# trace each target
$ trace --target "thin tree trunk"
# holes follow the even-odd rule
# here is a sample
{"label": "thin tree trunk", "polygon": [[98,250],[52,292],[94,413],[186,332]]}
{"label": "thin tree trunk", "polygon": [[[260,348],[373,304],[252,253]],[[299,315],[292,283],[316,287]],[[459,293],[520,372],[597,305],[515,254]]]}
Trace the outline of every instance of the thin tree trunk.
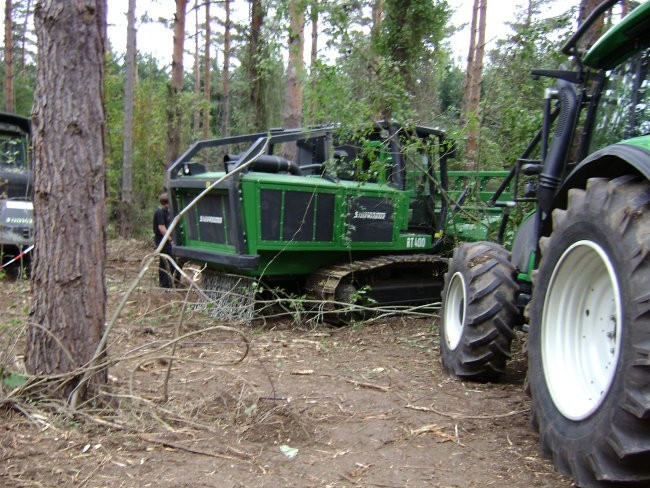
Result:
{"label": "thin tree trunk", "polygon": [[196,97],[195,107],[193,115],[193,132],[195,136],[198,136],[200,128],[200,123],[201,115],[200,111],[201,87],[200,65],[199,42],[199,9],[198,0],[195,0],[194,6],[195,20],[194,69],[194,89]]}
{"label": "thin tree trunk", "polygon": [[476,41],[476,32],[478,23],[480,0],[474,0],[472,11],[472,17],[470,31],[470,39],[467,60],[466,77],[465,75],[463,102],[460,120],[461,126],[465,126],[469,119],[469,115],[470,107],[469,103],[471,90],[473,83],[472,79],[474,72],[473,66],[475,57]]}
{"label": "thin tree trunk", "polygon": [[478,35],[476,41],[474,58],[472,66],[472,74],[470,78],[471,82],[469,93],[468,110],[468,116],[474,120],[469,125],[467,144],[466,148],[468,161],[473,164],[475,169],[478,162],[478,154],[480,130],[479,112],[480,106],[481,86],[485,45],[486,14],[487,8],[487,0],[480,0],[478,28]]}
{"label": "thin tree trunk", "polygon": [[265,112],[262,99],[262,80],[258,66],[260,61],[259,56],[261,30],[263,25],[264,13],[261,0],[252,0],[251,5],[251,26],[249,44],[249,71],[248,76],[250,87],[250,104],[252,111],[252,115],[253,127],[257,130],[263,129],[264,113]]}
{"label": "thin tree trunk", "polygon": [[381,23],[383,14],[384,0],[375,0],[372,5],[372,21],[371,34],[374,40],[379,37],[380,33]]}
{"label": "thin tree trunk", "polygon": [[[318,0],[312,0],[310,11],[311,33],[311,51],[310,55],[311,79],[311,83],[312,93],[315,93],[317,83],[317,79],[313,69],[316,64],[318,55],[318,28],[319,8],[319,4]],[[316,121],[315,116],[317,108],[316,97],[312,95],[309,112],[310,116],[309,124],[314,124]]]}
{"label": "thin tree trunk", "polygon": [[231,18],[230,20],[231,9],[230,0],[225,0],[224,4],[225,10],[224,41],[224,56],[222,76],[222,109],[221,132],[221,137],[225,137],[229,135],[230,105],[229,80],[230,76],[231,39]]}
{"label": "thin tree trunk", "polygon": [[[303,57],[304,43],[304,12],[301,7],[301,0],[290,0],[289,8],[290,22],[288,50],[288,62],[286,80],[284,122],[284,128],[296,128],[301,126],[302,112],[302,103],[303,93],[301,84],[303,79],[304,67]],[[295,160],[297,149],[295,144],[284,144],[283,153],[284,157],[290,160]]]}
{"label": "thin tree trunk", "polygon": [[31,10],[31,0],[27,0],[25,11],[25,15],[22,26],[21,35],[21,64],[20,68],[24,71],[26,66],[26,44],[27,32],[29,21],[30,14]]}
{"label": "thin tree trunk", "polygon": [[168,126],[166,156],[166,164],[169,164],[178,158],[180,151],[180,143],[182,124],[182,116],[180,97],[183,85],[183,60],[185,33],[186,7],[188,0],[176,0],[176,10],[174,18],[174,28],[173,47],[171,71],[171,80],[169,85],[168,94],[169,101],[167,109]]}
{"label": "thin tree trunk", "polygon": [[310,18],[312,30],[311,31],[311,46],[310,61],[312,65],[317,61],[318,51],[318,29],[319,9],[319,5],[318,0],[312,0],[311,10],[310,11],[311,15]]}
{"label": "thin tree trunk", "polygon": [[[105,277],[106,246],[105,241],[105,112],[103,100],[104,56],[107,44],[106,29],[106,0],[38,0],[35,10],[35,29],[39,46],[33,124],[35,175],[34,209],[35,219],[35,252],[32,276],[33,307],[30,316],[25,363],[29,374],[42,375],[69,373],[86,364],[92,359],[104,330],[106,300]],[[79,399],[91,398],[106,381],[106,369],[95,372]],[[81,374],[75,374],[51,394],[66,400],[79,381]]]}
{"label": "thin tree trunk", "polygon": [[12,0],[5,0],[5,25],[4,48],[5,74],[4,86],[5,104],[5,110],[8,112],[15,112],[14,101],[14,73],[13,50],[13,29],[12,6]]}
{"label": "thin tree trunk", "polygon": [[204,95],[203,118],[203,135],[204,139],[208,139],[210,135],[210,118],[211,96],[211,77],[210,73],[211,59],[210,51],[211,39],[211,26],[210,1],[206,1],[205,6],[205,45],[204,68]]}
{"label": "thin tree trunk", "polygon": [[125,60],[125,84],[124,107],[123,145],[122,177],[120,215],[120,236],[127,239],[132,237],[132,164],[133,130],[134,102],[136,52],[136,29],[135,25],[136,19],[136,0],[129,0],[127,16],[127,40]]}

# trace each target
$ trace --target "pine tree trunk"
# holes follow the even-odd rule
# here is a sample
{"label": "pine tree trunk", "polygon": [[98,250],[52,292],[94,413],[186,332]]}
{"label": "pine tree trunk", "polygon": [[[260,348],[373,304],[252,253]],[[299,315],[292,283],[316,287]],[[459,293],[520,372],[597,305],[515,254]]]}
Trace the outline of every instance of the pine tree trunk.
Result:
{"label": "pine tree trunk", "polygon": [[127,16],[127,42],[125,60],[125,84],[124,107],[123,145],[122,177],[120,215],[120,236],[127,239],[132,237],[132,160],[133,138],[134,97],[135,83],[136,41],[135,13],[136,9],[136,0],[129,0]]}
{"label": "pine tree trunk", "polygon": [[[32,276],[33,308],[31,312],[25,361],[28,372],[35,375],[68,373],[88,363],[94,355],[104,330],[106,301],[105,278],[105,223],[105,149],[104,145],[105,115],[103,100],[104,55],[107,43],[106,32],[106,0],[38,0],[35,9],[35,29],[39,46],[33,124],[35,175],[34,207],[35,211],[35,252]],[[92,397],[106,380],[106,369],[95,372],[80,398]],[[66,380],[62,387],[50,392],[58,398],[66,399],[79,380],[77,375]]]}
{"label": "pine tree trunk", "polygon": [[224,42],[224,58],[222,74],[222,109],[221,132],[221,137],[225,137],[229,135],[230,103],[229,83],[230,73],[231,41],[230,0],[225,0],[224,5],[225,9]]}
{"label": "pine tree trunk", "polygon": [[[302,103],[303,93],[301,85],[304,71],[303,53],[304,47],[304,26],[305,20],[303,11],[300,0],[290,0],[289,10],[290,20],[288,51],[288,62],[286,78],[284,122],[284,128],[296,128],[301,126],[302,112]],[[297,149],[295,143],[284,145],[283,152],[284,157],[291,161],[295,161]]]}
{"label": "pine tree trunk", "polygon": [[210,75],[211,57],[210,51],[211,43],[211,26],[210,3],[208,0],[205,4],[205,38],[204,61],[204,95],[203,118],[203,138],[208,139],[211,133],[210,126],[211,89],[211,73]]}
{"label": "pine tree trunk", "polygon": [[13,30],[12,7],[12,0],[5,0],[5,29],[4,44],[5,78],[4,82],[5,110],[8,112],[15,112],[14,99],[14,73],[13,50]]}
{"label": "pine tree trunk", "polygon": [[171,163],[177,159],[180,153],[180,144],[182,125],[182,114],[180,97],[183,85],[183,60],[185,33],[186,7],[188,0],[176,0],[176,12],[174,18],[174,26],[173,47],[171,71],[171,78],[168,90],[168,98],[167,117],[168,125],[166,154],[167,164]]}

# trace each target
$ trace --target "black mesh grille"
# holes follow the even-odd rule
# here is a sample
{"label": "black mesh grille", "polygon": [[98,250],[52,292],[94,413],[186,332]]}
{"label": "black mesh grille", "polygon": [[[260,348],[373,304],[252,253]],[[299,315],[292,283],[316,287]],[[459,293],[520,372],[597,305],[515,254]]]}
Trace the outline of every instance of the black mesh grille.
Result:
{"label": "black mesh grille", "polygon": [[198,202],[195,207],[186,214],[187,222],[187,238],[191,240],[197,240],[205,242],[220,244],[232,244],[228,238],[227,225],[227,216],[228,202],[225,194],[218,194],[216,195],[207,195]]}
{"label": "black mesh grille", "polygon": [[331,242],[333,238],[334,214],[334,195],[330,194],[295,191],[271,190],[265,189],[260,191],[261,213],[261,240],[278,241],[298,241],[302,242],[317,241]]}

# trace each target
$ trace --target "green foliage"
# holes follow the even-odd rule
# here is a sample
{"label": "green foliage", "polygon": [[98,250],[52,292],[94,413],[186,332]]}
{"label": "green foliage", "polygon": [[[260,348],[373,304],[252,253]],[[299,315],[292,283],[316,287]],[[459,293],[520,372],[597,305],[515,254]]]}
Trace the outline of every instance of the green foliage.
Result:
{"label": "green foliage", "polygon": [[[133,159],[132,170],[133,200],[132,204],[134,229],[141,232],[140,237],[150,237],[150,219],[157,204],[158,196],[164,187],[165,146],[167,126],[166,109],[168,75],[158,67],[156,60],[150,56],[138,57],[138,68],[139,78],[135,91],[133,131]],[[119,214],[121,183],[121,171],[123,148],[124,78],[124,69],[114,54],[108,53],[105,75],[105,90],[107,121],[107,167],[109,230],[113,231]]]}
{"label": "green foliage", "polygon": [[399,64],[401,73],[406,79],[410,79],[414,68],[420,60],[428,61],[432,59],[435,51],[441,45],[446,26],[450,19],[451,13],[449,6],[445,0],[386,0],[384,4],[385,17],[381,25],[381,31],[376,41],[376,46],[377,53],[394,61]]}
{"label": "green foliage", "polygon": [[372,30],[373,35],[367,36],[373,27],[369,16],[371,2],[329,2],[322,18],[329,38],[328,47],[340,54],[334,63],[321,58],[311,69],[310,83],[305,92],[306,119],[313,123],[337,122],[349,126],[365,124],[374,119],[389,118],[402,122],[410,120],[433,122],[440,119],[439,93],[448,71],[449,51],[442,45],[451,11],[446,1],[415,1],[404,2],[392,0],[384,3],[384,16],[379,29]]}

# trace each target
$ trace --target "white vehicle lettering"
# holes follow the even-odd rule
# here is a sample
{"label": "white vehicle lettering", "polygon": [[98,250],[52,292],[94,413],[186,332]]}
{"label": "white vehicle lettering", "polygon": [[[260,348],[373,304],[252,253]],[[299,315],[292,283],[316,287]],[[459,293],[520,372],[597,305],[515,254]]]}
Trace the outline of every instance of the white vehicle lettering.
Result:
{"label": "white vehicle lettering", "polygon": [[223,218],[219,216],[209,216],[201,215],[199,218],[199,222],[202,222],[216,224],[222,224],[223,222]]}
{"label": "white vehicle lettering", "polygon": [[406,242],[406,247],[409,248],[425,248],[426,244],[426,239],[423,237],[407,237]]}
{"label": "white vehicle lettering", "polygon": [[353,218],[355,219],[376,220],[386,220],[386,212],[380,212],[360,211],[355,211]]}

